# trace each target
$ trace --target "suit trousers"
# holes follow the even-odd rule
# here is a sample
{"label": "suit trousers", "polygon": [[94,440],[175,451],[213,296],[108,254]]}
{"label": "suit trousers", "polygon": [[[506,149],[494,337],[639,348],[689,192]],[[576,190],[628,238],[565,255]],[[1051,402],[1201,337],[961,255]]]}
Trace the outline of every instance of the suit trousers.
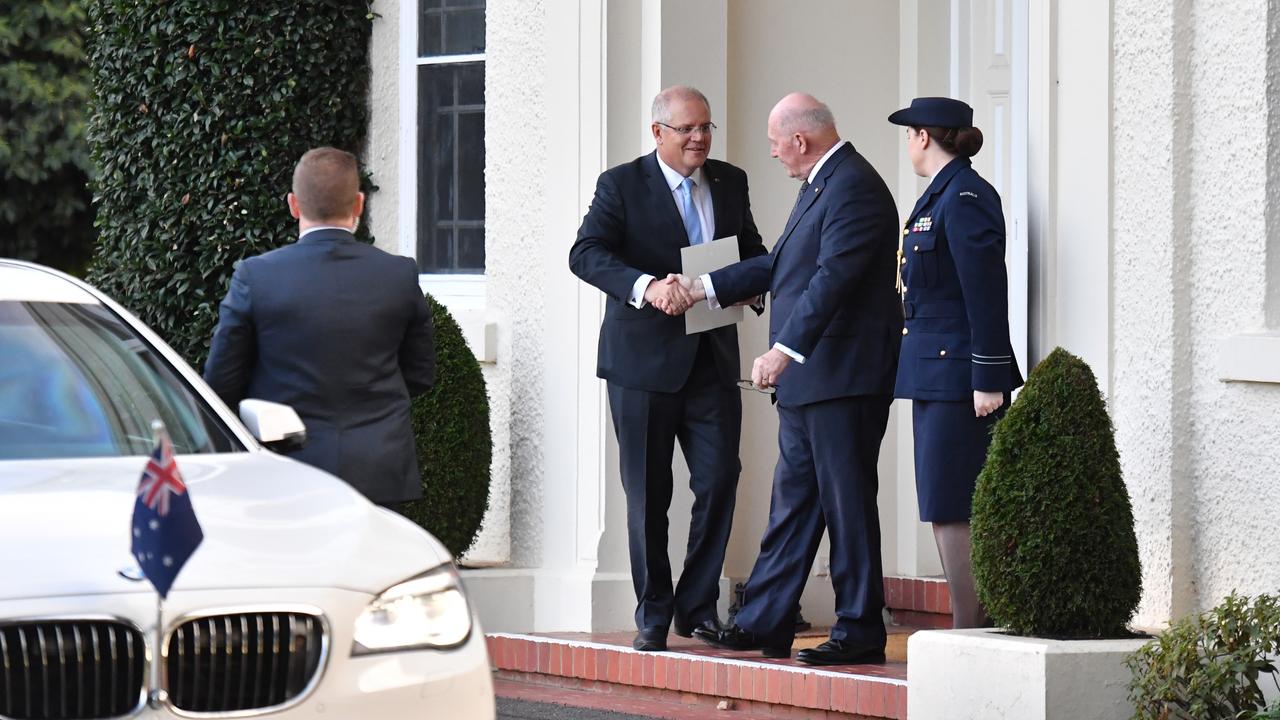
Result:
{"label": "suit trousers", "polygon": [[794,617],[825,528],[829,532],[831,577],[835,592],[837,621],[829,636],[863,645],[883,646],[887,638],[882,616],[884,597],[877,498],[878,488],[877,462],[892,399],[887,396],[844,397],[800,406],[778,406],[780,457],[775,472],[769,516],[760,551],[744,591],[744,603],[734,620],[739,627],[782,642],[794,637]]}
{"label": "suit trousers", "polygon": [[[608,383],[610,409],[619,446],[620,472],[626,498],[631,573],[637,601],[635,621],[637,627],[669,626],[672,621],[686,628],[715,617],[719,586],[734,509],[740,468],[741,396],[736,384],[720,379],[707,337],[702,339],[689,379],[677,393],[658,393]],[[668,512],[673,492],[672,459],[677,439],[690,471],[690,487],[694,496],[684,567],[674,591],[668,554]]]}

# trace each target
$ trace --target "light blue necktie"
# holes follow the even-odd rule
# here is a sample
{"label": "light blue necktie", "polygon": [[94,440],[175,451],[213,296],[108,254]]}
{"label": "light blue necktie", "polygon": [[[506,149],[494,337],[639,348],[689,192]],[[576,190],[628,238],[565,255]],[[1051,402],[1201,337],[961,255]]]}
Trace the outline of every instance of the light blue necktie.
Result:
{"label": "light blue necktie", "polygon": [[698,211],[693,201],[692,194],[693,188],[696,184],[691,177],[686,177],[681,184],[683,194],[684,224],[690,245],[696,245],[703,242],[703,237],[701,223]]}

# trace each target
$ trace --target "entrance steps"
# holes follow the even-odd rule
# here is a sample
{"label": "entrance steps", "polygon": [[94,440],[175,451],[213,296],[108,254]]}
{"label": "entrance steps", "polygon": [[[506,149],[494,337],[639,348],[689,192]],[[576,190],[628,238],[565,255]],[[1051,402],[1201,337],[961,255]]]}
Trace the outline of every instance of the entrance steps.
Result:
{"label": "entrance steps", "polygon": [[487,640],[499,694],[516,696],[560,691],[566,705],[575,697],[602,698],[612,710],[637,712],[655,705],[673,708],[673,714],[652,716],[680,718],[679,711],[709,714],[717,709],[736,711],[725,718],[799,717],[852,720],[907,717],[907,637],[918,629],[950,626],[950,605],[945,583],[936,578],[885,578],[886,601],[891,617],[886,664],[815,667],[795,662],[793,652],[825,641],[826,629],[809,630],[797,636],[791,659],[767,659],[754,652],[736,652],[714,649],[696,640],[669,635],[667,653],[641,653],[630,648],[634,632],[588,633],[489,634]]}

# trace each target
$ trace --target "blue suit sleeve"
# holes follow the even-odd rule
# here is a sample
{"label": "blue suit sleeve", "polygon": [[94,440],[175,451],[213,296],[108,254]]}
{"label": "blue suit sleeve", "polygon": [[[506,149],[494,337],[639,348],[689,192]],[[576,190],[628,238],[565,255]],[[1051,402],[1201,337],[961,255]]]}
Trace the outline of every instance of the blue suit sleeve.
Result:
{"label": "blue suit sleeve", "polygon": [[1005,263],[1005,228],[999,198],[989,187],[962,187],[947,208],[946,224],[948,240],[959,278],[971,334],[970,350],[973,389],[986,392],[1000,392],[1012,389],[1012,351],[1009,338],[1007,273]]}
{"label": "blue suit sleeve", "polygon": [[772,262],[772,255],[756,255],[710,273],[712,284],[715,290],[717,302],[723,307],[727,307],[743,300],[762,295],[770,289]]}
{"label": "blue suit sleeve", "polygon": [[617,188],[608,173],[603,173],[598,180],[594,197],[569,253],[569,265],[572,272],[581,279],[599,289],[619,302],[627,302],[633,287],[643,272],[626,264],[621,257],[621,248],[626,236],[625,207]]}
{"label": "blue suit sleeve", "polygon": [[858,282],[864,281],[877,251],[876,245],[885,241],[881,216],[876,211],[883,206],[869,191],[862,191],[857,186],[829,185],[827,200],[831,205],[823,219],[820,232],[817,268],[788,319],[776,337],[776,342],[806,357],[811,355],[833,316],[851,297]]}
{"label": "blue suit sleeve", "polygon": [[251,262],[247,260],[239,263],[233,273],[227,293],[220,305],[219,322],[214,331],[209,355],[204,367],[204,380],[234,412],[238,412],[238,403],[245,397],[256,358],[256,335],[252,316],[251,293],[249,276]]}
{"label": "blue suit sleeve", "polygon": [[435,377],[435,356],[433,336],[433,319],[429,304],[418,286],[416,264],[406,257],[405,262],[408,273],[410,300],[413,309],[400,348],[398,360],[401,373],[410,397],[422,395],[433,386]]}

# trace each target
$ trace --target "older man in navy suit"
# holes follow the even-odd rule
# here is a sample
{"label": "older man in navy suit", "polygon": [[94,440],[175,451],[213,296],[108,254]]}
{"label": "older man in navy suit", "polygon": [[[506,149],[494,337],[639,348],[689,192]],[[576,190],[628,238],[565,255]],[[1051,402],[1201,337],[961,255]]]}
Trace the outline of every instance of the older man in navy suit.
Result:
{"label": "older man in navy suit", "polygon": [[410,397],[424,392],[433,385],[435,364],[431,313],[417,282],[416,265],[411,258],[392,255],[357,240],[352,233],[364,206],[355,156],[333,148],[316,148],[305,153],[295,168],[287,205],[299,228],[298,242],[239,262],[223,302],[204,373],[205,380],[232,409],[245,397],[292,405],[307,427],[308,445],[290,455],[341,478],[374,502],[390,506],[420,498],[422,493],[410,416]]}
{"label": "older man in navy suit", "polygon": [[780,448],[768,523],[735,625],[717,632],[696,633],[711,645],[735,649],[763,648],[765,656],[788,656],[794,633],[794,615],[823,532],[829,532],[837,620],[826,643],[799,653],[796,659],[811,664],[883,663],[886,634],[882,619],[883,591],[877,499],[877,461],[890,407],[902,327],[901,309],[894,288],[897,213],[889,189],[874,168],[847,142],[840,141],[830,109],[809,95],[793,94],[782,99],[771,112],[768,127],[771,153],[802,186],[787,225],[770,255],[745,260],[687,283],[696,300],[705,296],[714,306],[734,303],[767,291],[771,294],[770,349],[755,360],[751,379],[760,388],[776,387]]}
{"label": "older man in navy suit", "polygon": [[[653,102],[651,131],[657,150],[602,173],[568,259],[572,272],[607,295],[598,349],[598,375],[607,381],[609,404],[618,441],[621,480],[626,495],[631,572],[637,601],[635,649],[643,651],[665,651],[668,628],[687,638],[697,628],[717,632],[718,585],[731,526],[740,467],[738,451],[741,419],[737,333],[733,325],[687,336],[681,314],[693,302],[685,289],[668,276],[681,270],[681,247],[736,236],[740,257],[764,256],[766,252],[751,215],[746,173],[727,163],[708,159],[714,128],[707,99],[694,88],[678,86],[661,91]],[[667,548],[668,511],[673,491],[671,462],[677,438],[690,470],[690,486],[695,497],[683,570],[673,591]]]}

